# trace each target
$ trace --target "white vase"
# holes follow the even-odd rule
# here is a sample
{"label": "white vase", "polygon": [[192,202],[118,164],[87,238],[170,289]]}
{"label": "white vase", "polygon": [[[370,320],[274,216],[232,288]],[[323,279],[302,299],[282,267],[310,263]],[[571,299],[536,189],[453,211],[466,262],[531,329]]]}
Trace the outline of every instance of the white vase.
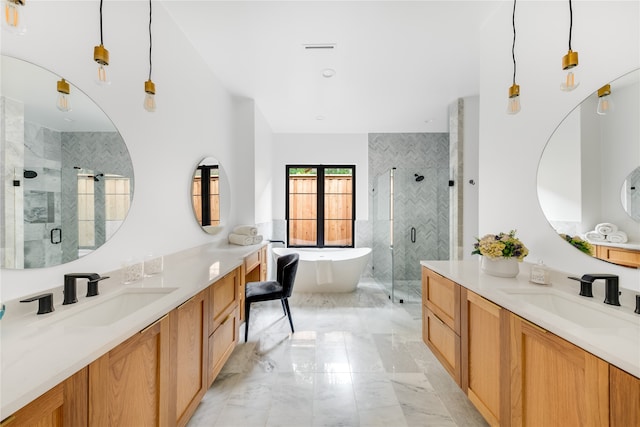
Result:
{"label": "white vase", "polygon": [[493,259],[483,256],[481,257],[481,269],[486,273],[493,276],[510,278],[511,277],[516,277],[519,272],[519,266],[516,258],[499,258]]}

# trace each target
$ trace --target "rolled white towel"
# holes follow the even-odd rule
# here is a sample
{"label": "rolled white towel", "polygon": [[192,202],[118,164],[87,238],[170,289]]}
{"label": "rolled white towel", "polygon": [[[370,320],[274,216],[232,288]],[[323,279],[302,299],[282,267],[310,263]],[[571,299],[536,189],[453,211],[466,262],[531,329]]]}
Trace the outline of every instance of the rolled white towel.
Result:
{"label": "rolled white towel", "polygon": [[263,236],[261,235],[255,235],[257,236],[253,236],[253,244],[258,244],[262,242],[263,240]]}
{"label": "rolled white towel", "polygon": [[612,223],[601,223],[596,225],[595,230],[599,233],[604,235],[608,235],[617,231],[618,231],[618,226]]}
{"label": "rolled white towel", "polygon": [[588,241],[595,242],[605,242],[606,240],[606,236],[596,231],[590,231],[586,233],[585,232],[585,237]]}
{"label": "rolled white towel", "polygon": [[248,245],[252,245],[254,240],[252,236],[231,233],[228,237],[229,242],[233,244],[245,246]]}
{"label": "rolled white towel", "polygon": [[628,241],[628,237],[626,233],[623,231],[618,230],[618,231],[608,234],[606,240],[612,243],[625,243]]}
{"label": "rolled white towel", "polygon": [[235,227],[232,231],[232,233],[235,234],[251,236],[255,236],[259,233],[257,227],[249,225],[242,225]]}

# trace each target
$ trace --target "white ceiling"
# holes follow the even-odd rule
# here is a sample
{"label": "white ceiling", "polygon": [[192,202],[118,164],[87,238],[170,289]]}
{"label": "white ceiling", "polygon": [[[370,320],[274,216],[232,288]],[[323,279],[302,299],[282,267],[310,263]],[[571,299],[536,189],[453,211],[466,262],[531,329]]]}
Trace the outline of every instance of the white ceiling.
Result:
{"label": "white ceiling", "polygon": [[[479,85],[479,31],[482,24],[500,5],[502,1],[246,1],[164,0],[163,5],[214,73],[233,94],[253,99],[275,133],[448,132],[447,106],[459,97],[478,95]],[[336,49],[305,51],[303,44],[336,43]],[[321,73],[326,68],[335,69],[335,76],[326,79]]]}

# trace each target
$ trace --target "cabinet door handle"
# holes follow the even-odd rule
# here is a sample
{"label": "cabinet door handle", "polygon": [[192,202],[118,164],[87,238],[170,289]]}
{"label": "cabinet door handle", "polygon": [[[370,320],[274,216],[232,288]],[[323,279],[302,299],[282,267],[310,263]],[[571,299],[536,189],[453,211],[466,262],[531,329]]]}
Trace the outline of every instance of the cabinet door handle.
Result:
{"label": "cabinet door handle", "polygon": [[0,423],[0,427],[4,427],[8,425],[14,421],[15,421],[16,418],[15,415],[12,415],[10,416],[1,422]]}
{"label": "cabinet door handle", "polygon": [[221,323],[221,325],[223,325],[227,323],[227,321],[231,319],[232,318],[234,313],[232,312],[230,313],[226,316],[226,317]]}
{"label": "cabinet door handle", "polygon": [[140,331],[139,333],[142,334],[147,331],[154,326],[162,321],[167,318],[169,314],[166,314],[160,318]]}

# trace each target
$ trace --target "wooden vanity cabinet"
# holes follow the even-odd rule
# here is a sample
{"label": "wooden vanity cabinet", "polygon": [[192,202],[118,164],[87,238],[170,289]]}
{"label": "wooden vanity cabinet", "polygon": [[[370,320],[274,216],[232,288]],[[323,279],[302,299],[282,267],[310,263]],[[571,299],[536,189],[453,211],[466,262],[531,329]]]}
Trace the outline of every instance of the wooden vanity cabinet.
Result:
{"label": "wooden vanity cabinet", "polygon": [[603,245],[596,245],[596,251],[595,256],[600,259],[616,264],[624,266],[636,268],[640,267],[640,251],[631,249],[621,248]]}
{"label": "wooden vanity cabinet", "polygon": [[424,267],[422,271],[423,332],[423,340],[453,378],[457,384],[461,386],[461,348],[460,333],[461,329],[460,306],[461,287],[454,282]]}
{"label": "wooden vanity cabinet", "polygon": [[555,335],[513,314],[510,321],[511,373],[511,426],[605,426],[609,425],[609,364],[593,355]]}
{"label": "wooden vanity cabinet", "polygon": [[84,368],[71,377],[51,389],[1,422],[0,426],[23,427],[72,427],[86,425],[88,406],[86,389],[88,379],[87,368]]}
{"label": "wooden vanity cabinet", "polygon": [[614,366],[610,366],[610,427],[619,427],[640,426],[640,379]]}
{"label": "wooden vanity cabinet", "polygon": [[461,290],[463,302],[461,339],[462,343],[462,389],[466,392],[468,397],[491,426],[509,425],[503,421],[510,418],[509,385],[509,344],[508,340],[509,312],[501,307],[464,288]]}
{"label": "wooden vanity cabinet", "polygon": [[184,426],[195,411],[209,385],[206,369],[206,360],[208,352],[208,308],[207,291],[204,290],[175,309],[171,317],[172,341],[171,345],[172,353],[172,374],[176,376],[172,380],[175,385],[176,416],[175,421],[177,426]]}
{"label": "wooden vanity cabinet", "polygon": [[239,294],[241,267],[234,270],[210,286],[207,291],[208,295],[209,309],[211,314],[208,318],[208,341],[207,376],[207,387],[211,384],[232,352],[238,340],[239,326]]}
{"label": "wooden vanity cabinet", "polygon": [[88,395],[89,399],[88,424],[92,426],[170,426],[175,424],[175,415],[171,415],[172,409],[170,379],[170,313],[163,317],[113,349],[89,365],[89,383]]}

